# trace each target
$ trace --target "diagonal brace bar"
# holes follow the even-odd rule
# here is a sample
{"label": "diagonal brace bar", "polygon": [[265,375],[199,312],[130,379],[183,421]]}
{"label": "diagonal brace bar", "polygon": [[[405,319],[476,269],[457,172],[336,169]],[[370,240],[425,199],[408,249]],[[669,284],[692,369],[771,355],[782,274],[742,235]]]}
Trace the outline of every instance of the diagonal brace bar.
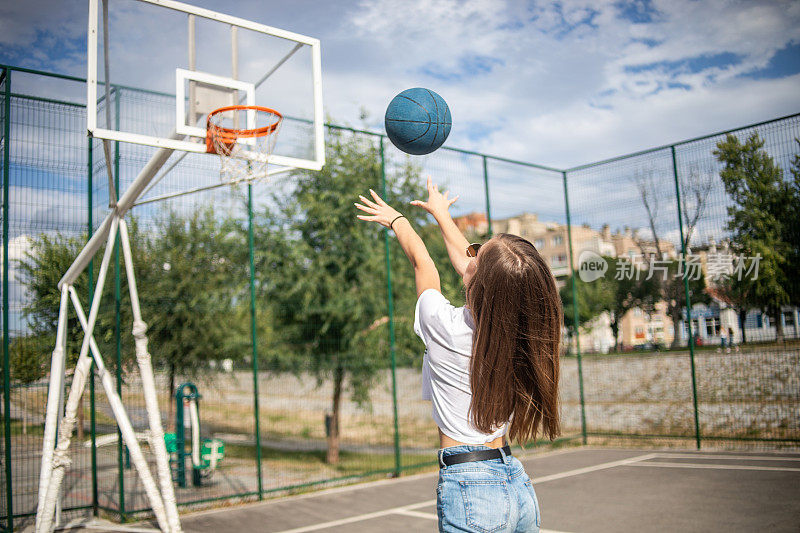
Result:
{"label": "diagonal brace bar", "polygon": [[178,533],[181,529],[176,503],[173,484],[164,437],[151,360],[151,356],[148,351],[148,342],[146,334],[147,325],[142,318],[127,225],[124,220],[120,220],[120,235],[132,308],[133,322],[133,332],[137,362],[139,366],[150,430],[150,444],[155,454],[157,471],[162,496],[164,501],[167,517],[171,531]]}
{"label": "diagonal brace bar", "polygon": [[[89,337],[91,350],[104,389],[113,413],[122,434],[123,441],[127,446],[134,464],[141,479],[144,488],[156,517],[165,516],[163,501],[151,473],[134,430],[120,398],[116,391],[116,386],[112,375],[106,368],[98,347],[92,335],[88,333],[88,326],[84,312],[78,296],[74,289],[70,287],[70,296],[77,315],[83,329]],[[165,527],[164,521],[159,518],[159,525],[163,531],[171,531]]]}
{"label": "diagonal brace bar", "polygon": [[[47,485],[45,495],[38,513],[39,519],[36,532],[49,532],[52,528],[53,515],[65,469],[69,462],[67,453],[75,423],[75,416],[80,398],[82,394],[87,374],[91,365],[91,361],[88,356],[89,340],[89,335],[85,335],[75,369],[66,408],[66,412],[58,431],[58,442],[53,453],[52,468]],[[118,226],[118,219],[114,218],[111,223],[111,231],[100,269],[89,318],[90,330],[94,328],[98,312],[104,284],[107,273]],[[66,328],[66,324],[60,326]]]}
{"label": "diagonal brace bar", "polygon": [[[61,293],[61,299],[60,303],[55,347],[52,354],[51,361],[50,382],[46,407],[45,424],[43,443],[43,451],[41,461],[38,504],[37,508],[40,512],[44,505],[44,499],[47,487],[50,482],[52,467],[52,462],[56,441],[56,435],[58,424],[58,415],[62,398],[61,397],[64,379],[65,365],[64,341],[66,334],[68,299],[68,286],[63,286]],[[36,522],[38,531],[39,514],[37,514]]]}

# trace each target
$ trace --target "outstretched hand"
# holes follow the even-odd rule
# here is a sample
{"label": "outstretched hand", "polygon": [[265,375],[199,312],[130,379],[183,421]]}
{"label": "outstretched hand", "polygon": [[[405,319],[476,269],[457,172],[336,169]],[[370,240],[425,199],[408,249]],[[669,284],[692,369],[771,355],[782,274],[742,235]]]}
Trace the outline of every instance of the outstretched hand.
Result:
{"label": "outstretched hand", "polygon": [[355,203],[354,206],[368,215],[356,215],[360,220],[367,221],[376,222],[385,227],[389,228],[391,223],[398,217],[403,215],[387,204],[373,189],[368,190],[375,201],[372,201],[362,195],[358,195],[361,203]]}
{"label": "outstretched hand", "polygon": [[427,181],[428,201],[424,202],[420,200],[415,200],[409,203],[416,206],[421,207],[435,217],[440,214],[444,214],[448,212],[450,206],[454,204],[458,200],[459,196],[449,199],[449,190],[443,193],[439,192],[437,185],[433,184],[429,175]]}

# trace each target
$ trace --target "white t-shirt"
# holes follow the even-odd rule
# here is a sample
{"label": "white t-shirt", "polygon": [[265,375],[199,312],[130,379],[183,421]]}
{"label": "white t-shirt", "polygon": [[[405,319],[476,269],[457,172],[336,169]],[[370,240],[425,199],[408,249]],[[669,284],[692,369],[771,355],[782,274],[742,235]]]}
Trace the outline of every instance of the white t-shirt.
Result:
{"label": "white t-shirt", "polygon": [[485,444],[505,434],[506,424],[491,434],[482,433],[471,424],[469,413],[471,398],[470,375],[469,371],[472,352],[472,338],[475,325],[469,311],[464,307],[455,308],[437,289],[427,289],[420,296],[416,304],[414,330],[426,345],[423,362],[422,377],[422,398],[432,402],[434,420],[444,434],[459,442],[476,445]]}

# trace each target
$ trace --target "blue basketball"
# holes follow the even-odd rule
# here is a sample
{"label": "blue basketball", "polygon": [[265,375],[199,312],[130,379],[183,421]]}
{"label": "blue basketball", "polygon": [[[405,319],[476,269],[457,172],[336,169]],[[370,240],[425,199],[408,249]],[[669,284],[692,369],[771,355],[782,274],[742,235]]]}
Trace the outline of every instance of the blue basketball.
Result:
{"label": "blue basketball", "polygon": [[385,116],[385,129],[390,140],[397,148],[407,153],[415,155],[422,155],[430,153],[437,149],[444,143],[450,132],[452,122],[449,109],[443,98],[433,91],[423,88],[412,88],[403,91],[393,98],[387,108]]}

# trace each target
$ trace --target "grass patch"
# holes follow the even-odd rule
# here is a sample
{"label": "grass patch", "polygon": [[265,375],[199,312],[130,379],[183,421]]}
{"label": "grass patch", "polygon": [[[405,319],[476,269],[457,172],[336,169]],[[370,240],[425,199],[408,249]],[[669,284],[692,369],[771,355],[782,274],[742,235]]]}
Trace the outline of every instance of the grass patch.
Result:
{"label": "grass patch", "polygon": [[15,436],[23,435],[32,436],[44,436],[44,424],[36,424],[28,422],[25,426],[21,420],[16,419],[12,419],[10,425],[10,435]]}

